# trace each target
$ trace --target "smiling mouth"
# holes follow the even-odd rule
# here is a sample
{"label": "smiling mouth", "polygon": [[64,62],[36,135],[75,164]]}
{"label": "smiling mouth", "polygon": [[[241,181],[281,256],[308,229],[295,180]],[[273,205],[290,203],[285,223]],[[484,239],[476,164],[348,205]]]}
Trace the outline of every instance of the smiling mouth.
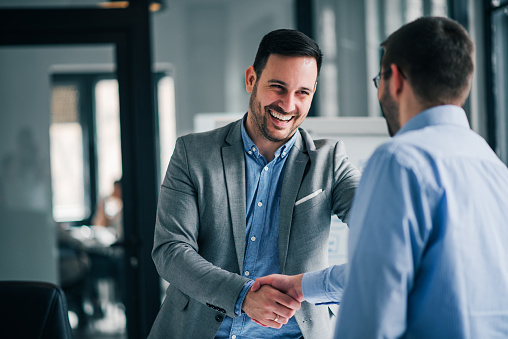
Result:
{"label": "smiling mouth", "polygon": [[289,115],[284,115],[276,112],[270,109],[269,112],[271,116],[275,118],[284,122],[287,122],[289,121],[294,117]]}

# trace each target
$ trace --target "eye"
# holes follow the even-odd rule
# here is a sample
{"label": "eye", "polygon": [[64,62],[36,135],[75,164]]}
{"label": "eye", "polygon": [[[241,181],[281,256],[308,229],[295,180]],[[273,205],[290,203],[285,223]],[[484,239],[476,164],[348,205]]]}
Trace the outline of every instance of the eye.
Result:
{"label": "eye", "polygon": [[299,94],[306,96],[310,95],[310,92],[308,91],[303,90],[298,92],[301,93]]}
{"label": "eye", "polygon": [[270,87],[276,90],[280,91],[284,91],[286,89],[282,86],[277,84],[273,84],[271,85],[270,86]]}

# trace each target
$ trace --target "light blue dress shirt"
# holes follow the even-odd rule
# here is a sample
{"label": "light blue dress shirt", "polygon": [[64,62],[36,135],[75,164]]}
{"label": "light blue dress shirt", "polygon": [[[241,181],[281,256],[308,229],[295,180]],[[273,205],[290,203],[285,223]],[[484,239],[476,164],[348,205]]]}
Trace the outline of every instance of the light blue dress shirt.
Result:
{"label": "light blue dress shirt", "polygon": [[[275,153],[275,157],[268,163],[260,153],[257,147],[247,134],[244,126],[246,115],[241,127],[246,163],[246,240],[245,254],[242,274],[246,277],[253,279],[271,274],[280,273],[278,249],[280,199],[284,175],[285,163],[297,137],[298,129],[289,141],[278,149]],[[280,329],[265,328],[253,322],[246,314],[241,312],[241,307],[246,294],[254,281],[250,281],[244,287],[238,299],[235,312],[239,315],[234,319],[226,316],[215,338],[297,338],[301,337],[301,332],[294,317]]]}
{"label": "light blue dress shirt", "polygon": [[[336,338],[508,338],[508,170],[483,139],[470,129],[464,111],[459,107],[446,105],[429,109],[412,118],[390,141],[377,149],[367,164],[354,200],[350,221],[349,258],[350,264],[336,332]],[[316,272],[306,277],[303,283],[325,278],[332,285],[336,278],[338,285],[321,289],[321,298],[316,291],[307,291],[312,298],[330,300],[333,293],[341,291],[341,270],[331,268],[324,272]]]}

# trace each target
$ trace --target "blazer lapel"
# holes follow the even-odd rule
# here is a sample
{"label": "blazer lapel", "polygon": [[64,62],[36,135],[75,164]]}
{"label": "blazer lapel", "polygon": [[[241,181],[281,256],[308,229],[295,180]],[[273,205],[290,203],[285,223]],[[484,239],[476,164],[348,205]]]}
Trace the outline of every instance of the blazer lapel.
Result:
{"label": "blazer lapel", "polygon": [[226,179],[226,183],[232,223],[235,246],[240,271],[241,273],[244,259],[245,247],[246,221],[245,164],[243,145],[240,129],[242,120],[239,120],[231,129],[225,141],[230,145],[222,147],[223,166]]}
{"label": "blazer lapel", "polygon": [[279,221],[279,239],[278,243],[279,247],[279,257],[281,273],[284,273],[289,241],[290,231],[294,206],[306,165],[309,160],[308,154],[304,153],[305,149],[304,143],[300,134],[298,134],[297,138],[286,162],[286,166],[282,188],[280,204]]}

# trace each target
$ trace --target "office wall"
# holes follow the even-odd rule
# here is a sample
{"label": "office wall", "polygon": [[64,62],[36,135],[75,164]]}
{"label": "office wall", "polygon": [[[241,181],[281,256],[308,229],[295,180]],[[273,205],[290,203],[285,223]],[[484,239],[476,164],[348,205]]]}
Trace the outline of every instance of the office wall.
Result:
{"label": "office wall", "polygon": [[248,1],[226,0],[168,0],[166,9],[153,15],[152,29],[153,33],[154,61],[158,64],[170,64],[174,73],[175,82],[176,116],[177,134],[182,135],[193,131],[193,119],[196,114],[206,112],[247,112],[249,97],[245,90],[244,75],[245,69],[253,63],[259,42],[266,33],[276,28],[294,28],[293,0],[268,0]]}

